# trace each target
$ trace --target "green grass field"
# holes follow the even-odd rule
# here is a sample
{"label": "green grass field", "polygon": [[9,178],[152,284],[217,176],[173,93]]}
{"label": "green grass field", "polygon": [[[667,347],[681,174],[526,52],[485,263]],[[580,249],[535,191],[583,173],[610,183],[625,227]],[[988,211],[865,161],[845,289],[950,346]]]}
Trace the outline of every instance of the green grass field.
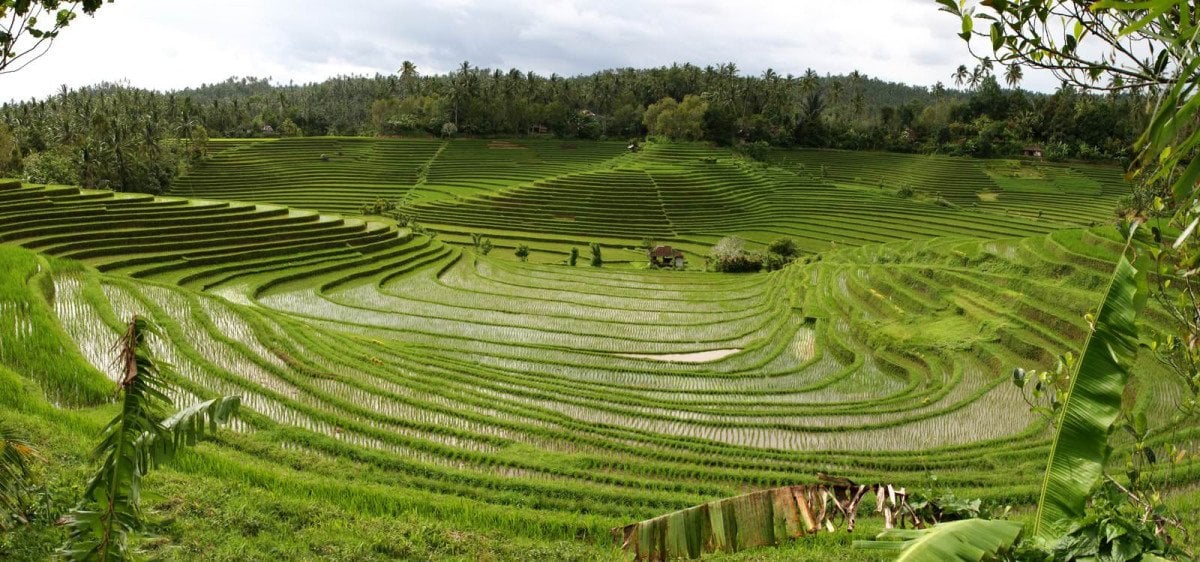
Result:
{"label": "green grass field", "polygon": [[[89,443],[111,411],[112,345],[124,319],[143,313],[163,327],[152,348],[167,365],[181,404],[228,393],[244,397],[236,424],[150,479],[156,540],[143,545],[151,557],[169,559],[620,559],[609,529],[750,489],[813,482],[818,472],[919,487],[933,474],[956,494],[1019,507],[1032,504],[1049,445],[1046,427],[1009,382],[1012,368],[1048,369],[1060,353],[1080,350],[1092,309],[1121,246],[1110,218],[1123,189],[1117,168],[829,151],[779,151],[764,165],[704,145],[654,144],[633,155],[621,143],[316,138],[220,143],[221,150],[178,183],[168,198],[40,186],[0,188],[0,265],[11,272],[0,289],[0,419],[26,429],[51,452],[45,471],[65,496],[78,489]],[[732,233],[758,244],[791,235],[809,255],[780,272],[734,275],[698,271],[706,247]],[[862,560],[843,532],[730,559]],[[1182,393],[1147,355],[1136,369],[1137,408],[1161,421]],[[693,261],[688,271],[644,270],[636,247],[643,236],[682,247]],[[436,239],[355,210],[376,197],[393,198],[438,235]],[[1200,466],[1190,461],[1152,472],[1188,507]],[[56,537],[53,530],[0,543],[0,556],[42,558]],[[602,268],[564,266],[565,249],[599,240],[614,263]],[[474,232],[494,237],[500,248],[483,257],[463,243]],[[1170,438],[1195,451],[1197,428],[1184,427]],[[535,250],[530,262],[517,262],[508,248],[523,241]],[[911,185],[921,196],[898,198],[900,184]],[[858,539],[881,525],[866,516]],[[1144,323],[1166,325],[1152,309]]]}

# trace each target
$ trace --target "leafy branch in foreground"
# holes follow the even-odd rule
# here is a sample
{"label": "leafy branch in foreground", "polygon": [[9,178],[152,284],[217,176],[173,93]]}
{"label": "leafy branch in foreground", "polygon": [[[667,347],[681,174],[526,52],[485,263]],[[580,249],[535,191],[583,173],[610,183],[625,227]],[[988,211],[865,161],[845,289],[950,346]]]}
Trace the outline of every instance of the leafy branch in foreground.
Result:
{"label": "leafy branch in foreground", "polygon": [[73,2],[64,2],[60,0],[0,0],[0,75],[18,71],[44,55],[62,30],[77,17],[75,10],[82,5],[83,13],[91,15],[102,6],[104,0],[85,0]]}
{"label": "leafy branch in foreground", "polygon": [[[961,20],[961,36],[974,56],[988,64],[993,62],[1008,66],[1021,66],[1048,71],[1065,83],[1088,91],[1114,93],[1149,92],[1153,97],[1152,109],[1143,131],[1134,146],[1137,155],[1129,175],[1142,178],[1144,186],[1170,186],[1175,205],[1186,208],[1200,178],[1200,158],[1193,157],[1200,144],[1200,130],[1193,126],[1200,106],[1200,33],[1195,5],[1185,0],[1046,0],[1032,3],[1009,0],[985,0],[978,6],[969,5],[965,0],[935,0],[942,10]],[[984,40],[991,51],[976,52],[972,39]]]}
{"label": "leafy branch in foreground", "polygon": [[94,455],[103,459],[100,467],[89,483],[80,504],[68,516],[69,537],[60,554],[71,560],[122,560],[130,558],[128,543],[130,535],[142,529],[140,503],[141,481],[150,469],[171,458],[185,445],[190,445],[231,418],[240,403],[240,397],[223,397],[195,404],[164,419],[163,412],[172,403],[166,394],[167,386],[150,352],[146,337],[154,328],[145,319],[134,316],[116,347],[122,377],[118,389],[122,393],[121,410],[106,427]]}

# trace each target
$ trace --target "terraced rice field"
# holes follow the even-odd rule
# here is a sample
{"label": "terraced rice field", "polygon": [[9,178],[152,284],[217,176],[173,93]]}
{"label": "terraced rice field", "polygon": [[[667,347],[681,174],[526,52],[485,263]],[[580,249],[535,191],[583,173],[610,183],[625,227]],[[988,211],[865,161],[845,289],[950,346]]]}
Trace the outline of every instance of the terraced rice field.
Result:
{"label": "terraced rice field", "polygon": [[[1125,186],[1117,167],[1046,165],[1047,173],[1034,181],[1008,181],[987,172],[993,161],[895,154],[834,151],[779,151],[770,157],[774,167],[753,163],[730,152],[700,144],[649,144],[636,154],[627,152],[624,143],[530,140],[322,139],[251,141],[222,151],[177,184],[172,195],[258,202],[345,213],[380,198],[399,202],[404,211],[453,242],[466,243],[470,233],[486,234],[503,247],[532,242],[534,248],[557,252],[595,240],[616,249],[650,236],[698,254],[722,236],[735,234],[762,245],[779,236],[792,236],[808,251],[817,252],[848,245],[950,235],[997,237],[1036,235],[1071,226],[1089,226],[1109,221]],[[893,192],[902,184],[951,202],[950,206],[937,205],[934,200],[897,198]]]}
{"label": "terraced rice field", "polygon": [[[242,395],[245,408],[233,430],[175,468],[183,474],[242,482],[280,497],[299,493],[359,514],[432,516],[457,527],[532,539],[607,543],[609,528],[755,488],[811,482],[818,471],[868,481],[923,483],[930,472],[961,495],[1030,503],[1047,455],[1047,431],[1008,381],[1011,368],[1043,369],[1084,340],[1085,320],[1120,248],[1110,227],[1066,228],[1072,217],[1037,220],[994,212],[948,208],[840,186],[782,168],[755,166],[700,145],[659,145],[633,155],[603,144],[581,147],[488,148],[487,141],[307,139],[248,143],[223,150],[175,191],[205,199],[160,198],[31,186],[0,190],[0,241],[91,266],[45,261],[54,315],[98,376],[116,377],[106,354],[123,320],[136,313],[151,317],[164,328],[153,344],[186,401],[226,394]],[[740,233],[759,241],[790,234],[821,256],[770,274],[736,275],[523,263],[495,253],[487,256],[377,221],[327,214],[354,206],[360,196],[410,193],[410,209],[451,236],[480,229],[565,240],[605,236],[620,242],[647,235],[699,244],[719,234]],[[1139,369],[1140,407],[1155,418],[1181,396],[1146,358]],[[0,301],[0,341],[20,336],[31,311]],[[1199,467],[1189,461],[1169,474],[1176,483],[1194,482]],[[488,161],[450,153],[458,151],[525,154]],[[1175,442],[1195,451],[1195,428],[1181,428]],[[69,390],[43,380],[52,396]]]}
{"label": "terraced rice field", "polygon": [[777,151],[768,159],[774,164],[802,175],[820,177],[836,183],[890,189],[906,186],[931,197],[942,198],[954,205],[1010,216],[1029,218],[1058,225],[1089,226],[1110,221],[1117,200],[1130,191],[1120,168],[1113,164],[1069,164],[1046,162],[1039,159],[1009,160],[985,160],[940,156],[810,149]]}

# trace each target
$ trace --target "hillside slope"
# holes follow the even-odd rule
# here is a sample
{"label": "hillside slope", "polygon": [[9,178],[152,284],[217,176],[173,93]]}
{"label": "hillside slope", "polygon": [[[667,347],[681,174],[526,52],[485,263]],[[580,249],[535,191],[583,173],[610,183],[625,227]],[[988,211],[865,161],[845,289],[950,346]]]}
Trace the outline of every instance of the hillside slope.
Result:
{"label": "hillside slope", "polygon": [[[396,537],[369,527],[399,516],[432,522],[436,533],[465,533],[463,557],[527,555],[487,541],[531,545],[548,558],[612,557],[609,528],[752,488],[810,482],[818,471],[870,481],[921,484],[931,472],[960,495],[1029,503],[1047,451],[1045,427],[1007,381],[1012,367],[1049,369],[1059,353],[1078,349],[1085,330],[1083,315],[1092,307],[1119,248],[1108,228],[1050,230],[1018,219],[955,224],[945,216],[913,217],[925,230],[898,233],[898,217],[858,226],[874,235],[771,274],[732,275],[558,266],[487,257],[385,224],[269,205],[118,195],[67,188],[0,188],[0,239],[9,253],[16,244],[56,258],[33,262],[52,317],[23,306],[0,305],[0,340],[42,350],[59,344],[33,339],[26,326],[52,318],[94,381],[116,376],[108,352],[124,318],[142,313],[163,327],[152,348],[166,363],[182,404],[224,393],[242,395],[245,410],[231,430],[178,463],[162,478],[183,505],[215,506],[227,515],[221,524],[187,511],[174,514],[179,535],[148,547],[168,557],[278,557],[278,538],[259,533],[278,524],[236,514],[236,505],[253,500],[258,516],[270,505],[294,518],[316,505],[361,533],[337,537],[335,521],[313,521],[285,554],[299,557],[327,547],[355,559],[434,555],[428,550],[396,551]],[[1181,393],[1147,356],[1137,368],[1138,407],[1154,419],[1169,412]],[[50,403],[95,402],[96,397],[28,369],[28,364],[0,354],[19,379],[42,386]],[[640,159],[624,168],[581,175],[683,173],[679,155],[646,153],[669,163]],[[1147,469],[1173,485],[1191,485],[1200,466],[1190,458],[1178,466]],[[95,430],[96,409],[83,408],[79,415],[92,420],[59,427],[77,440]],[[198,482],[237,493],[213,499],[187,485]],[[45,414],[22,401],[8,407],[20,418]],[[1191,443],[1197,430],[1186,426],[1170,438]],[[741,169],[718,159],[715,169]],[[1147,326],[1163,322],[1151,312]]]}
{"label": "hillside slope", "polygon": [[[456,244],[468,241],[471,233],[487,234],[503,247],[533,241],[535,250],[558,252],[596,240],[615,248],[634,245],[646,237],[671,243],[698,254],[722,236],[735,234],[762,245],[779,236],[795,237],[805,251],[818,252],[841,246],[952,235],[991,237],[1028,236],[1068,227],[1107,223],[1127,187],[1113,166],[1041,163],[841,151],[775,150],[764,164],[749,161],[727,150],[696,143],[648,143],[637,153],[628,153],[623,143],[538,140],[349,139],[320,137],[248,142],[220,151],[177,183],[172,195],[270,203],[329,212],[353,213],[378,199],[397,203],[401,210]],[[915,198],[896,195],[905,188],[913,188]]]}

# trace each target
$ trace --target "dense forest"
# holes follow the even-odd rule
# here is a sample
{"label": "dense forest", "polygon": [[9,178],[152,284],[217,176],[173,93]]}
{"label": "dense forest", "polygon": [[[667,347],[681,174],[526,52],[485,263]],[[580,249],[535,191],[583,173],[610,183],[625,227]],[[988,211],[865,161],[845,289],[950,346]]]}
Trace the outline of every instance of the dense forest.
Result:
{"label": "dense forest", "polygon": [[926,88],[875,80],[857,72],[842,76],[821,76],[811,69],[798,77],[769,70],[758,76],[743,76],[733,63],[701,68],[690,64],[648,69],[620,69],[573,77],[475,68],[465,61],[457,71],[443,75],[423,75],[407,60],[395,75],[335,77],[319,83],[278,85],[262,78],[232,78],[221,83],[164,93],[110,84],[60,92],[47,98],[0,106],[0,174],[46,183],[67,183],[129,191],[161,192],[190,160],[204,157],[208,137],[351,135],[515,136],[532,134],[574,138],[636,138],[648,134],[684,140],[704,140],[754,151],[769,146],[800,146],[993,157],[1017,155],[1029,144],[1039,145],[1050,159],[1125,159],[1135,131],[1142,130],[1145,98],[1137,92],[1110,97],[1084,93],[1065,85],[1051,95],[1020,90],[1020,74],[1007,71],[998,77],[986,63],[948,76],[958,89],[939,84]]}

